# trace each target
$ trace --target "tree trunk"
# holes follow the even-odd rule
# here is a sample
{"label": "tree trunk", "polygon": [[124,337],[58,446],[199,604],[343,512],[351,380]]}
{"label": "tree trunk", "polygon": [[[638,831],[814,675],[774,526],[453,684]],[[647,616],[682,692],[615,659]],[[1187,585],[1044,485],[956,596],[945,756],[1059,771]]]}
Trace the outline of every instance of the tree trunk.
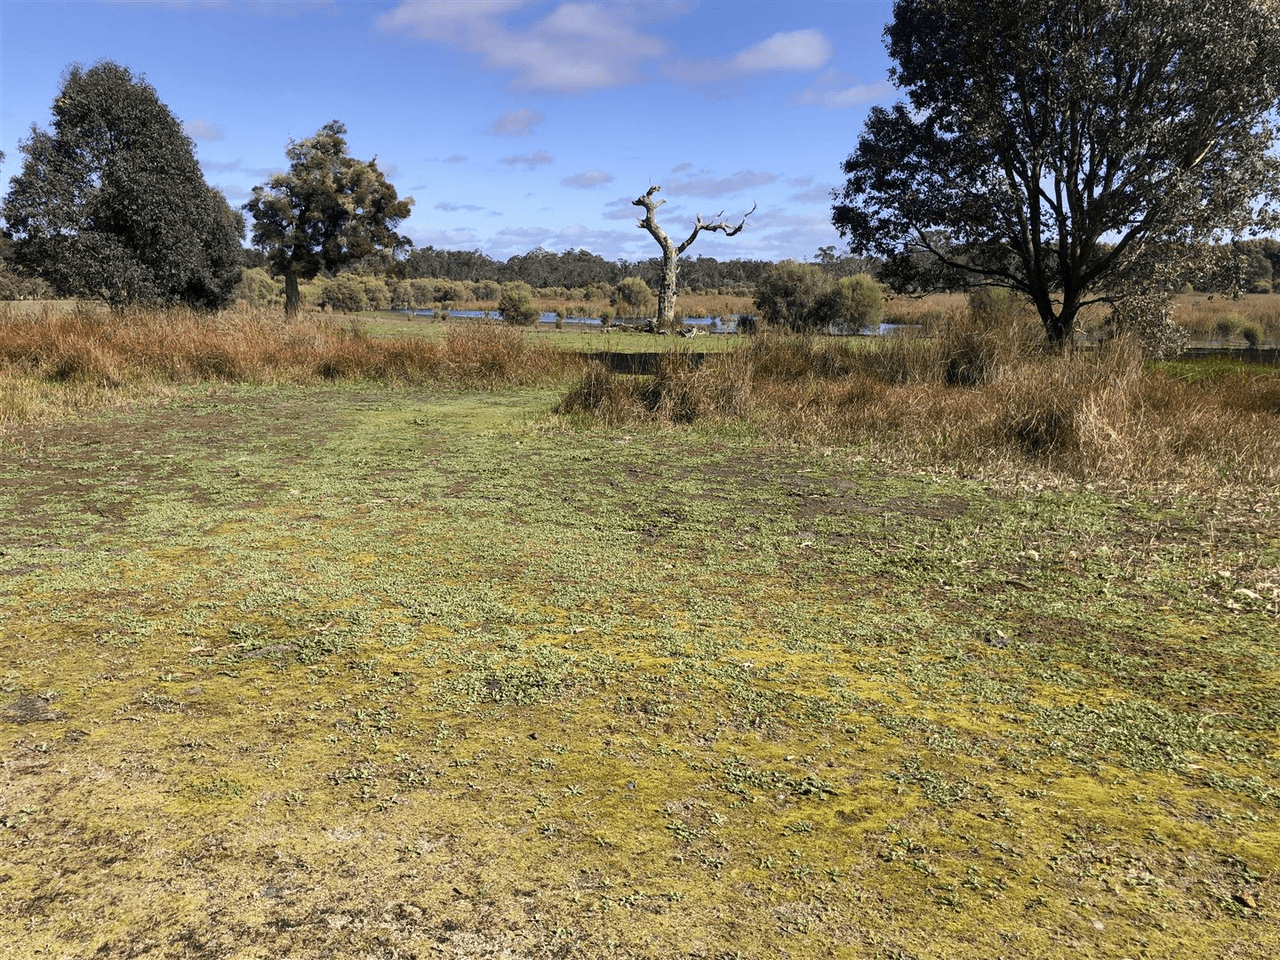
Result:
{"label": "tree trunk", "polygon": [[658,295],[656,326],[659,331],[670,331],[675,329],[675,318],[674,313],[677,287],[678,257],[675,248],[668,244],[663,246],[663,270]]}
{"label": "tree trunk", "polygon": [[1042,306],[1039,310],[1043,327],[1050,347],[1057,353],[1062,353],[1071,347],[1073,340],[1075,321],[1079,308],[1078,304],[1065,304],[1055,313],[1050,304],[1047,309]]}
{"label": "tree trunk", "polygon": [[295,318],[299,312],[301,299],[297,275],[290,272],[285,274],[285,312],[287,318]]}
{"label": "tree trunk", "polygon": [[666,201],[653,199],[654,194],[660,190],[660,186],[654,185],[643,195],[634,200],[631,204],[645,208],[646,216],[638,222],[638,226],[647,230],[659,244],[663,252],[663,272],[658,295],[658,309],[655,328],[659,330],[673,331],[676,326],[674,312],[679,256],[692,244],[701,231],[723,232],[727,236],[734,236],[743,229],[746,217],[756,209],[755,205],[736,226],[719,220],[709,223],[697,215],[692,232],[686,240],[677,247],[655,220],[655,211]]}

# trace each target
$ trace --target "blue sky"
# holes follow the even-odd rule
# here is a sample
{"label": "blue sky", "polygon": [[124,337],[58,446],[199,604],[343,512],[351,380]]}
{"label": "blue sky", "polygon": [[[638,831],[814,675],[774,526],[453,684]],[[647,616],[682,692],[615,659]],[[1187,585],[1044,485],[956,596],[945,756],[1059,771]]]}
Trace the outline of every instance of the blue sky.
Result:
{"label": "blue sky", "polygon": [[635,198],[657,183],[667,201],[658,218],[673,237],[684,238],[696,215],[737,217],[759,204],[745,231],[733,238],[703,233],[687,256],[812,259],[819,246],[841,243],[830,223],[830,190],[841,183],[840,163],[854,148],[869,106],[896,100],[880,35],[893,7],[890,0],[790,0],[786,2],[526,2],[522,0],[183,2],[160,0],[0,0],[0,184],[20,170],[19,145],[34,124],[44,127],[67,65],[112,59],[145,76],[192,136],[206,179],[239,206],[257,184],[285,166],[285,146],[337,118],[346,124],[352,156],[377,159],[401,194],[415,198],[413,214],[400,228],[419,246],[481,250],[500,260],[539,246],[555,251],[582,247],[609,259],[657,256],[655,241],[636,226]]}

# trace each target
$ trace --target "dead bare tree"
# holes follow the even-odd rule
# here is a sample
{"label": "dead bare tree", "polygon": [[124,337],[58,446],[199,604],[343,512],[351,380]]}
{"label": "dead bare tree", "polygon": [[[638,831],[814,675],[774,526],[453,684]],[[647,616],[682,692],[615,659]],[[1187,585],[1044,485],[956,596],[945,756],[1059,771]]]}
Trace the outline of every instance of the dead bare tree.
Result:
{"label": "dead bare tree", "polygon": [[747,217],[756,210],[757,204],[735,225],[722,220],[723,210],[709,222],[697,214],[691,235],[677,246],[668,236],[655,219],[656,211],[666,200],[654,200],[654,196],[662,188],[655,184],[643,195],[633,201],[633,205],[643,207],[646,211],[645,218],[638,220],[638,226],[647,230],[659,244],[663,253],[663,271],[658,297],[656,329],[669,331],[675,327],[675,317],[674,313],[678,265],[678,258],[694,241],[701,231],[721,232],[731,238],[743,229]]}

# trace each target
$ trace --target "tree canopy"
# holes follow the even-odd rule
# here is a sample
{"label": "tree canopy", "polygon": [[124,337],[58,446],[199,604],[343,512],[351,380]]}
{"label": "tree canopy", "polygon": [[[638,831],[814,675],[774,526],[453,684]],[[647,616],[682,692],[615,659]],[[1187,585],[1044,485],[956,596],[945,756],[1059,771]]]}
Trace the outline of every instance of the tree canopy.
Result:
{"label": "tree canopy", "polygon": [[190,139],[151,85],[115,62],[103,61],[87,69],[77,64],[68,69],[52,108],[52,131],[33,128],[20,148],[25,160],[4,201],[3,214],[14,239],[14,261],[48,280],[63,295],[102,298],[112,305],[184,303],[201,309],[225,306],[239,277],[243,219],[204,181]]}
{"label": "tree canopy", "polygon": [[413,198],[400,198],[373,158],[366,163],[347,156],[346,127],[336,119],[303,141],[291,141],[286,151],[291,164],[289,171],[273,176],[267,184],[254,187],[253,197],[243,208],[253,217],[252,242],[266,253],[271,271],[286,280],[286,313],[297,313],[300,301],[298,282],[361,260],[390,256],[412,245],[409,239],[395,233],[395,228],[410,212]]}
{"label": "tree canopy", "polygon": [[909,101],[871,110],[856,150],[842,165],[848,179],[833,209],[833,221],[855,253],[885,256],[895,285],[966,282],[1002,286],[1021,292],[1034,303],[1051,343],[1070,339],[1081,306],[1183,278],[1175,274],[1201,267],[1209,242],[1277,224],[1274,198],[1280,190],[1280,160],[1273,150],[1275,108],[1280,98],[1280,4],[1273,0],[923,0],[898,0],[884,39],[895,66],[890,75]]}

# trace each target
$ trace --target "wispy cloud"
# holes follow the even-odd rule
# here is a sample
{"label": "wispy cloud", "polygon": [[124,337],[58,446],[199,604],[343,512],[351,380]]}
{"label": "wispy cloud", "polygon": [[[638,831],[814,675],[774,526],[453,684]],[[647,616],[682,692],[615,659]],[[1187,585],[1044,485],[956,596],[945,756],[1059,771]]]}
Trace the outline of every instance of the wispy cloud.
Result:
{"label": "wispy cloud", "polygon": [[592,189],[610,183],[615,179],[613,175],[603,170],[589,170],[564,178],[560,181],[563,186],[579,189]]}
{"label": "wispy cloud", "polygon": [[183,122],[183,129],[193,140],[205,142],[213,142],[225,139],[225,134],[223,130],[210,122],[200,119]]}
{"label": "wispy cloud", "polygon": [[821,32],[815,29],[804,29],[790,32],[777,32],[766,39],[743,50],[733,57],[731,63],[736,70],[744,73],[773,70],[804,71],[819,69],[831,58],[832,45]]}
{"label": "wispy cloud", "polygon": [[832,200],[831,194],[833,189],[830,185],[818,184],[807,189],[790,195],[789,200],[798,203],[821,203],[830,204]]}
{"label": "wispy cloud", "polygon": [[619,198],[608,202],[605,206],[603,215],[604,219],[613,220],[636,220],[640,218],[640,208],[633,205],[632,198]]}
{"label": "wispy cloud", "polygon": [[406,1],[376,19],[377,26],[384,32],[457,47],[480,54],[485,66],[514,74],[516,86],[567,93],[576,93],[633,83],[643,75],[644,65],[667,52],[667,41],[637,29],[635,22],[643,12],[633,4],[561,3],[545,16],[531,22],[516,22],[512,15],[531,4],[514,0],[440,0],[428,3]]}
{"label": "wispy cloud", "polygon": [[530,154],[509,156],[501,159],[500,163],[507,166],[518,166],[530,171],[537,167],[552,164],[555,160],[549,153],[540,150]]}
{"label": "wispy cloud", "polygon": [[868,84],[851,83],[835,70],[827,70],[820,76],[815,84],[798,94],[795,98],[796,102],[835,108],[848,108],[861,106],[891,97],[894,91],[893,85],[887,81],[879,81]]}
{"label": "wispy cloud", "polygon": [[434,205],[434,208],[446,212],[457,212],[461,211],[474,212],[480,212],[484,210],[484,207],[472,204],[461,204],[449,202],[439,202]]}
{"label": "wispy cloud", "polygon": [[492,134],[508,136],[524,136],[530,134],[537,125],[546,119],[544,114],[531,108],[522,108],[504,113],[490,125],[489,130]]}
{"label": "wispy cloud", "polygon": [[725,177],[717,177],[705,171],[689,176],[674,179],[662,185],[664,192],[670,196],[685,196],[705,198],[720,198],[734,195],[754,187],[767,185],[775,182],[780,178],[777,174],[744,169]]}
{"label": "wispy cloud", "polygon": [[664,66],[664,72],[673,79],[698,83],[724,82],[756,73],[773,71],[806,72],[818,70],[831,59],[833,50],[831,42],[817,29],[803,29],[794,31],[778,32],[730,56],[678,60]]}

